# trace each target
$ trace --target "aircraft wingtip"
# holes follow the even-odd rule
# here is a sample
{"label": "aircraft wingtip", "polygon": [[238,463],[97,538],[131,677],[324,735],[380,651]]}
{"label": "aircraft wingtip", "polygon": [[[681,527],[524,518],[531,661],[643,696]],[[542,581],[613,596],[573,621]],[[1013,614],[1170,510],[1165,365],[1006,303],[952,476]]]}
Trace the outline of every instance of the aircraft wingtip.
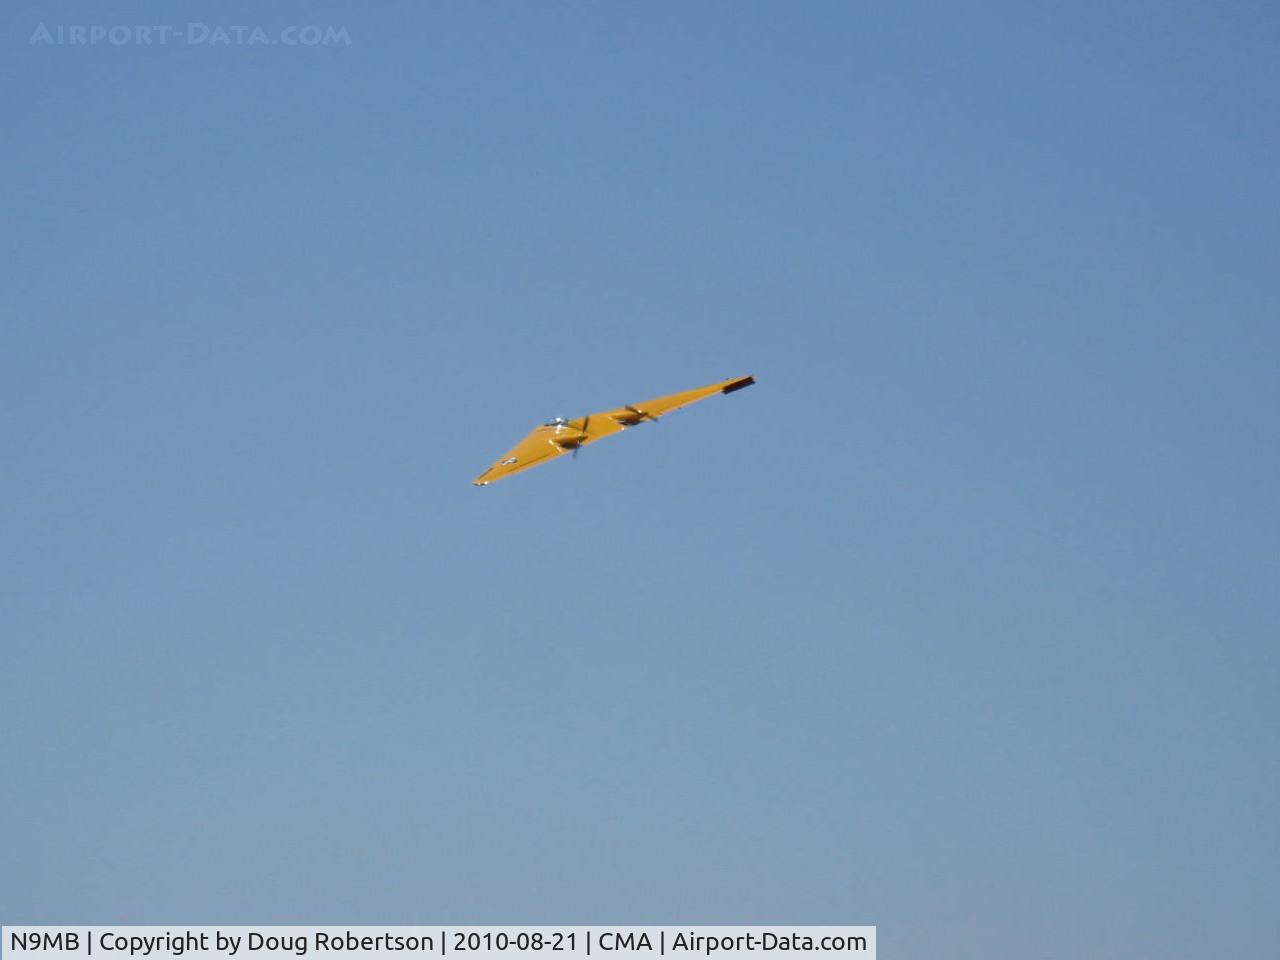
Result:
{"label": "aircraft wingtip", "polygon": [[732,382],[722,388],[722,394],[729,394],[738,390],[743,389],[755,383],[755,378],[752,376],[748,376]]}

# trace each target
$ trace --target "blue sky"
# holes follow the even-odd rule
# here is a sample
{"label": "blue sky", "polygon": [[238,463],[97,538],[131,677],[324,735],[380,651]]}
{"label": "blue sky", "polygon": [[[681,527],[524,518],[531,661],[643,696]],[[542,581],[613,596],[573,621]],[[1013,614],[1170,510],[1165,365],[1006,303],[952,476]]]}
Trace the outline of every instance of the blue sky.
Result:
{"label": "blue sky", "polygon": [[[0,6],[4,289],[0,323],[0,746],[4,922],[571,922],[874,923],[893,957],[1263,956],[1280,936],[1278,573],[1280,15],[1273,4],[486,3],[38,4]],[[482,491],[469,480],[534,424],[747,373],[759,384]],[[351,44],[325,47],[29,43],[38,24],[346,27]]]}

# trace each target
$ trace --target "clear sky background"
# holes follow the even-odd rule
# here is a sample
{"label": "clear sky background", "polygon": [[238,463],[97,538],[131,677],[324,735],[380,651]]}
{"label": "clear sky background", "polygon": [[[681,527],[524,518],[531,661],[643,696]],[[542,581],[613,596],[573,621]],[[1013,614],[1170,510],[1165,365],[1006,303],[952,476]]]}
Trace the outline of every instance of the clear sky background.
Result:
{"label": "clear sky background", "polygon": [[[1271,956],[1280,933],[1280,665],[1280,387],[1280,7],[1258,3],[6,3],[0,7],[2,262],[0,369],[0,919],[6,922],[685,922],[878,923],[886,957]],[[484,490],[469,481],[535,424],[748,373],[760,382]],[[345,26],[349,47],[28,44],[37,24]]]}

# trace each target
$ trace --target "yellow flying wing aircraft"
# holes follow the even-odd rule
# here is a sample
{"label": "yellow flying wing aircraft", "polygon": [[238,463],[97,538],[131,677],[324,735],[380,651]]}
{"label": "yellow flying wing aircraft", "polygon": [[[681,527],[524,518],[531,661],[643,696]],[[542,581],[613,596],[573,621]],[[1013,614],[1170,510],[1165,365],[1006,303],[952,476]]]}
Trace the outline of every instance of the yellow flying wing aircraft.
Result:
{"label": "yellow flying wing aircraft", "polygon": [[660,416],[718,393],[729,394],[755,383],[753,376],[729,379],[713,384],[598,413],[594,413],[575,420],[556,418],[537,427],[500,459],[473,481],[475,486],[486,486],[494,481],[579,449],[587,444],[649,420],[657,420]]}

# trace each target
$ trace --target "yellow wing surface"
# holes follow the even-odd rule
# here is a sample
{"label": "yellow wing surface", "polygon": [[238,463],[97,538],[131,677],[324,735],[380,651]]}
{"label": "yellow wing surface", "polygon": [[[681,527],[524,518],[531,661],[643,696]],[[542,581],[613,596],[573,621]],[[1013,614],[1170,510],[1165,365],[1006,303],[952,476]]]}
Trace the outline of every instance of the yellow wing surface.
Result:
{"label": "yellow wing surface", "polygon": [[648,420],[655,420],[663,415],[718,393],[728,394],[754,383],[754,377],[730,378],[717,383],[570,420],[557,419],[536,427],[514,447],[472,482],[477,486],[485,486],[496,480],[527,469]]}

